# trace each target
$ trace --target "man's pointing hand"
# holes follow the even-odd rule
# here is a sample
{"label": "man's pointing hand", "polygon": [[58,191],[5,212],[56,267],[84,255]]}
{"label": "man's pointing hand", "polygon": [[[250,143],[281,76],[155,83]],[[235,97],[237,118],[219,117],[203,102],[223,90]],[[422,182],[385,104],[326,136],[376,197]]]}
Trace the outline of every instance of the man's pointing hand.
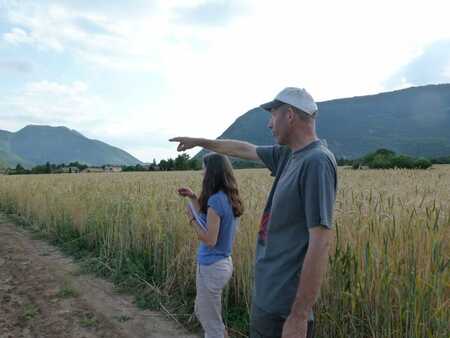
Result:
{"label": "man's pointing hand", "polygon": [[198,143],[198,139],[194,138],[186,137],[176,137],[169,140],[171,142],[179,142],[177,149],[177,151],[184,151],[195,147],[199,145]]}

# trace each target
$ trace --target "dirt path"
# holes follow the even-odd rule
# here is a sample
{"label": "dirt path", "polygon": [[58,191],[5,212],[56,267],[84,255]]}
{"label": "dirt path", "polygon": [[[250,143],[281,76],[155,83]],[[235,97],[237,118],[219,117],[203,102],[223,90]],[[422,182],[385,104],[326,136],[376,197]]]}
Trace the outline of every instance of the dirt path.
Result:
{"label": "dirt path", "polygon": [[57,249],[43,241],[31,239],[29,233],[6,220],[0,213],[0,338],[90,338],[99,337],[116,338],[135,337],[139,338],[160,337],[180,337],[193,338],[198,336],[188,335],[173,322],[168,321],[162,314],[139,310],[134,306],[130,297],[114,294],[112,283],[87,275],[77,275],[78,266],[70,259],[61,255]]}

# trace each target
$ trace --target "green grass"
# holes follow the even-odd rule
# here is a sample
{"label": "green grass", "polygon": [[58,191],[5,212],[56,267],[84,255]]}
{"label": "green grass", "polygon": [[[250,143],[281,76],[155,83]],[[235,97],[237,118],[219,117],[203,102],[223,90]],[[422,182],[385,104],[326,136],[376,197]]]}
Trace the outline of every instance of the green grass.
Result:
{"label": "green grass", "polygon": [[38,315],[39,312],[39,308],[34,304],[26,304],[23,309],[23,318],[26,320],[30,320],[34,318]]}
{"label": "green grass", "polygon": [[124,323],[132,319],[133,318],[126,315],[119,315],[121,316],[116,316],[114,317],[118,322],[123,323]]}
{"label": "green grass", "polygon": [[78,296],[78,292],[67,280],[62,287],[61,287],[56,295],[59,298],[73,298]]}
{"label": "green grass", "polygon": [[92,328],[97,326],[98,324],[98,322],[94,315],[90,313],[85,313],[79,321],[79,323],[82,327],[87,328]]}

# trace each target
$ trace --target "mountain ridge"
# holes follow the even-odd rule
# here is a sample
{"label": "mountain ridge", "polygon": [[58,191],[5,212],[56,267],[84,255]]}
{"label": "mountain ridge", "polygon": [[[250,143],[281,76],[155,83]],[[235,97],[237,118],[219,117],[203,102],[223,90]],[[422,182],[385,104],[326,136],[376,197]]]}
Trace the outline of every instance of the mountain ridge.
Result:
{"label": "mountain ridge", "polygon": [[28,125],[16,132],[11,132],[0,129],[0,161],[5,166],[14,166],[20,163],[25,167],[30,167],[48,162],[57,164],[64,163],[68,163],[77,161],[89,165],[103,165],[107,164],[116,165],[131,165],[142,164],[142,162],[120,148],[109,145],[107,143],[94,139],[89,139],[77,131],[63,126],[54,127],[46,125]]}
{"label": "mountain ridge", "polygon": [[[335,99],[318,103],[319,109],[317,120],[317,130],[319,138],[326,139],[331,150],[340,158],[357,158],[380,148],[387,148],[406,155],[431,157],[448,156],[450,152],[450,84],[438,84],[413,87],[369,95]],[[218,138],[223,139],[236,139],[250,142],[259,145],[266,145],[273,144],[274,140],[270,131],[266,126],[271,114],[259,108],[254,108],[237,118]],[[204,155],[203,149],[196,157]]]}

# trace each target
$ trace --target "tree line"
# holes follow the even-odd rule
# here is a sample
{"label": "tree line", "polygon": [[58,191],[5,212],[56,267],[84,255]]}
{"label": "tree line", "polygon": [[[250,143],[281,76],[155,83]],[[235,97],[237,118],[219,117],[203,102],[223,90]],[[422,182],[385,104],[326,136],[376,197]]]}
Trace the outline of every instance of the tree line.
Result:
{"label": "tree line", "polygon": [[[392,168],[413,169],[428,169],[434,164],[450,164],[450,156],[430,159],[422,157],[418,158],[400,154],[397,154],[393,151],[386,149],[380,149],[357,159],[337,159],[338,166],[350,166],[354,169],[368,168],[373,169],[388,169]],[[121,166],[122,171],[126,172],[149,171],[168,171],[199,170],[202,168],[201,160],[196,158],[191,158],[187,153],[182,153],[175,158],[161,159],[158,164],[155,159],[151,164],[139,164],[132,166]],[[80,172],[89,167],[85,164],[76,161],[68,164],[53,164],[48,162],[43,165],[38,165],[30,169],[26,169],[20,163],[14,168],[7,171],[10,175],[62,173],[64,168],[77,168]],[[233,159],[233,166],[237,169],[261,168],[264,166],[259,162]],[[105,165],[99,168],[105,168]]]}
{"label": "tree line", "polygon": [[[141,171],[162,171],[185,170],[198,170],[202,168],[201,160],[190,158],[189,154],[184,153],[179,155],[174,159],[170,158],[161,160],[158,164],[155,159],[151,164],[139,164],[132,166],[119,166],[121,170],[126,172]],[[17,164],[15,168],[11,168],[7,170],[7,173],[11,175],[38,174],[50,174],[68,172],[70,171],[64,171],[65,168],[77,168],[80,172],[90,167],[77,161],[66,164],[65,163],[59,164],[53,164],[49,162],[45,164],[35,166],[30,169],[24,168],[21,164]],[[97,168],[105,168],[110,165],[104,165]]]}
{"label": "tree line", "polygon": [[179,155],[174,159],[171,158],[167,159],[162,159],[158,164],[155,159],[150,165],[144,165],[138,164],[134,166],[123,166],[122,169],[124,171],[162,171],[185,170],[198,170],[202,168],[202,165],[200,160],[194,158],[190,158],[188,154],[184,153]]}
{"label": "tree line", "polygon": [[89,167],[84,164],[77,162],[72,162],[66,165],[65,163],[59,164],[53,164],[48,162],[43,165],[38,165],[29,169],[24,168],[21,164],[17,164],[15,168],[11,169],[8,169],[7,173],[11,175],[35,174],[47,174],[58,173],[62,172],[62,169],[67,167],[78,168],[79,172]]}
{"label": "tree line", "polygon": [[[338,160],[338,165],[345,165],[350,166],[354,169],[361,169],[365,168],[376,169],[391,169],[395,168],[402,169],[428,169],[435,163],[445,162],[445,158],[437,159],[433,160],[422,157],[418,158],[401,154],[397,154],[393,151],[388,149],[379,149],[376,151],[368,154],[358,159],[350,160],[342,159]],[[445,163],[450,163],[450,157],[448,162]]]}

